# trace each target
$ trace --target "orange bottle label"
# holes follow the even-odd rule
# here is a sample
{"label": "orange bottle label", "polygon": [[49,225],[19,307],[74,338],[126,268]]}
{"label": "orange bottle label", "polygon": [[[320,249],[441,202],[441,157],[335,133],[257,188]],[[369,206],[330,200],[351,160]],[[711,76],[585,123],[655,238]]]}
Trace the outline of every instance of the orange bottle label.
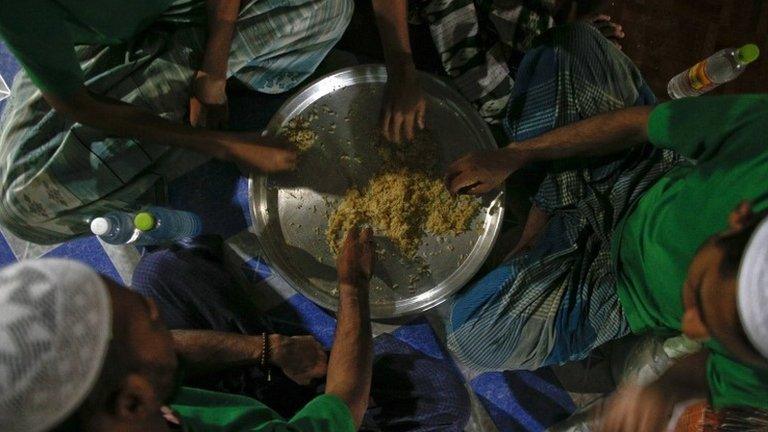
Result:
{"label": "orange bottle label", "polygon": [[689,83],[694,90],[698,91],[705,90],[710,87],[714,85],[712,79],[708,76],[706,70],[707,62],[705,59],[689,69],[688,74]]}

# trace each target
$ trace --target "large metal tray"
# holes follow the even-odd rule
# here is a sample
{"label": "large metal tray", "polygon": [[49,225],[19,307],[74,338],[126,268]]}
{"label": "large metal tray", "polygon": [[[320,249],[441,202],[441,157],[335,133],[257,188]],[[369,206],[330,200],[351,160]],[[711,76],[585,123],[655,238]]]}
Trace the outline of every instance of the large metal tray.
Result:
{"label": "large metal tray", "polygon": [[[269,123],[268,130],[274,133],[294,117],[312,118],[312,128],[318,135],[317,144],[302,156],[297,171],[287,174],[250,177],[249,188],[254,229],[269,263],[294,288],[321,306],[335,311],[337,307],[337,286],[335,260],[325,240],[328,216],[349,186],[366,182],[377,169],[379,162],[373,148],[383,92],[387,77],[385,68],[380,65],[363,65],[340,70],[314,81],[285,102]],[[466,284],[486,259],[499,232],[503,216],[503,192],[497,191],[483,198],[483,206],[472,230],[460,235],[440,238],[426,237],[414,261],[404,258],[386,238],[376,236],[379,252],[374,277],[371,284],[371,314],[374,319],[390,318],[421,312],[437,305]],[[440,146],[440,165],[444,166],[469,151],[495,148],[495,142],[487,126],[471,106],[454,90],[435,76],[421,74],[420,80],[427,96],[426,126]]]}

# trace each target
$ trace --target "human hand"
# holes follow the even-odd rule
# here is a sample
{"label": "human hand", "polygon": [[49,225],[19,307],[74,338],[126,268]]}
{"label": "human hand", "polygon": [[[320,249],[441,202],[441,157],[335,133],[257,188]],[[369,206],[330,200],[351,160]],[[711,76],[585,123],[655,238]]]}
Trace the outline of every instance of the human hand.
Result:
{"label": "human hand", "polygon": [[228,108],[226,90],[226,78],[215,78],[202,71],[198,71],[193,82],[189,105],[189,122],[194,127],[200,127],[212,129],[221,129],[226,127],[228,120]]}
{"label": "human hand", "polygon": [[597,29],[607,38],[615,44],[621,50],[622,46],[619,41],[624,38],[625,34],[621,25],[611,21],[611,17],[604,14],[591,14],[582,18],[583,21],[593,26]]}
{"label": "human hand", "polygon": [[347,232],[337,264],[339,283],[343,286],[361,287],[366,286],[371,279],[375,260],[375,255],[372,229],[369,227],[364,228],[361,233],[355,226]]}
{"label": "human hand", "polygon": [[296,150],[291,148],[289,144],[283,137],[270,135],[264,136],[260,133],[248,132],[240,132],[238,133],[227,133],[224,143],[226,150],[227,158],[235,162],[246,171],[255,170],[264,173],[272,173],[295,170],[298,160],[298,154]]}
{"label": "human hand", "polygon": [[314,379],[323,377],[327,374],[328,358],[321,344],[313,336],[296,336],[270,335],[270,360],[275,366],[280,367],[284,374],[299,385],[307,385]]}
{"label": "human hand", "polygon": [[664,430],[670,420],[676,401],[673,395],[675,393],[657,383],[653,383],[647,386],[641,386],[636,384],[620,387],[615,394],[608,398],[600,408],[595,411],[594,423],[596,432],[655,432]]}
{"label": "human hand", "polygon": [[413,141],[416,128],[424,130],[425,122],[426,100],[417,79],[415,70],[402,74],[392,74],[388,80],[386,85],[381,115],[381,130],[384,138],[391,142],[399,143],[403,141]]}
{"label": "human hand", "polygon": [[513,146],[496,150],[472,152],[454,161],[446,170],[445,179],[446,188],[452,193],[483,194],[499,186],[514,172],[524,166],[527,162],[523,156],[522,152],[517,151]]}

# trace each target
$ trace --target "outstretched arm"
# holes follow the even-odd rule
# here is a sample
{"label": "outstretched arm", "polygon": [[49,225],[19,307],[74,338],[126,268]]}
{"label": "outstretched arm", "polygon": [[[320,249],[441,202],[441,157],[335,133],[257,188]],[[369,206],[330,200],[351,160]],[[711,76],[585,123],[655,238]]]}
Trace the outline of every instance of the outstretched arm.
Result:
{"label": "outstretched arm", "polygon": [[407,0],[373,0],[373,6],[379,32],[384,51],[388,74],[388,80],[381,115],[381,126],[384,137],[389,140],[395,142],[413,139],[415,129],[424,129],[426,102],[418,82],[409,39],[409,33],[407,19]]}
{"label": "outstretched arm", "polygon": [[359,427],[368,405],[372,372],[372,338],[369,307],[368,287],[372,272],[374,259],[373,234],[370,228],[365,229],[361,234],[354,227],[347,235],[338,263],[340,291],[337,329],[329,363],[326,389],[326,393],[340,397],[349,407],[357,427]]}
{"label": "outstretched arm", "polygon": [[166,120],[146,110],[121,101],[90,92],[86,87],[82,86],[70,96],[64,98],[51,94],[43,94],[47,101],[59,112],[75,121],[107,132],[116,136],[131,137],[139,140],[184,148],[206,154],[221,159],[233,161],[253,169],[269,172],[280,171],[295,168],[297,156],[294,151],[277,147],[284,146],[273,138],[265,138],[256,133],[230,133],[198,129]]}
{"label": "outstretched arm", "polygon": [[452,193],[461,193],[482,194],[500,186],[508,176],[530,163],[534,162],[573,158],[603,156],[620,152],[647,141],[648,137],[647,129],[648,119],[653,107],[643,106],[623,109],[599,115],[573,124],[558,128],[532,139],[520,142],[513,142],[503,148],[492,151],[470,153],[452,163],[446,173],[446,185]]}

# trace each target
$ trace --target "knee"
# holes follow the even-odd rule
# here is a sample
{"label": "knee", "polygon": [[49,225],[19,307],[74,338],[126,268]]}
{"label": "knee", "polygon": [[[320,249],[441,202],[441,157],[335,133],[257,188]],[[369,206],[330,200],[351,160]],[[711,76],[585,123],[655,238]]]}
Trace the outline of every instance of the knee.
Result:
{"label": "knee", "polygon": [[483,342],[486,338],[485,332],[466,328],[460,328],[458,329],[449,329],[446,344],[448,349],[459,362],[466,368],[473,371],[478,372],[500,371],[506,369],[504,364],[498,357],[494,356],[494,351],[487,343]]}
{"label": "knee", "polygon": [[[498,341],[490,342],[487,334],[477,333],[468,333],[461,335],[449,335],[447,344],[448,348],[453,354],[465,367],[476,372],[495,372],[507,370],[535,370],[547,365],[549,351],[545,349],[535,340],[518,341],[513,345],[504,344],[497,345]],[[478,343],[478,341],[489,341],[486,343]],[[547,339],[542,334],[540,339]]]}
{"label": "knee", "polygon": [[544,365],[550,350],[549,345],[551,339],[547,333],[547,327],[543,326],[534,319],[526,319],[502,308],[499,312],[491,315],[477,317],[472,320],[460,324],[452,323],[448,324],[446,345],[457,360],[468,369],[477,372],[485,372],[509,370],[534,370]]}

